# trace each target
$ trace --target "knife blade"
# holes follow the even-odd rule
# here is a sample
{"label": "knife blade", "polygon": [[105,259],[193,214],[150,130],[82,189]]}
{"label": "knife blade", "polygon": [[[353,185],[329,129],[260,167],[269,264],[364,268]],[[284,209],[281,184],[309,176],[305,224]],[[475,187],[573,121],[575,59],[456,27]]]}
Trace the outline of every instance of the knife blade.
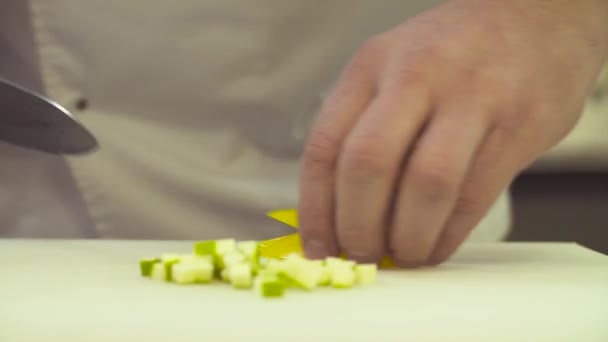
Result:
{"label": "knife blade", "polygon": [[69,111],[53,101],[0,77],[0,141],[26,148],[53,154],[81,154],[93,152],[98,148],[98,143],[93,134],[77,121]]}

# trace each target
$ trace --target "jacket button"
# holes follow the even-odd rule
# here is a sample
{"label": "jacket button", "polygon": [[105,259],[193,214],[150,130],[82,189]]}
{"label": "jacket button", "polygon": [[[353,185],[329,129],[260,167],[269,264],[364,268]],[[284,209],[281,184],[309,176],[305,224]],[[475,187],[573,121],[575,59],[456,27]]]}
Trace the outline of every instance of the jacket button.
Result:
{"label": "jacket button", "polygon": [[79,98],[75,103],[75,108],[80,111],[83,111],[87,109],[89,104],[88,105],[88,100],[84,98]]}

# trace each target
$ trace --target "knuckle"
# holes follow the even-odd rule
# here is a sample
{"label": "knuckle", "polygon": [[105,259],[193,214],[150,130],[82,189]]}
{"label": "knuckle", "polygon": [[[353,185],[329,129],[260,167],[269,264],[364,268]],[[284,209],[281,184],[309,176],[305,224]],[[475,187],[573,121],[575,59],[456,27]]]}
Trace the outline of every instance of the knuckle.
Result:
{"label": "knuckle", "polygon": [[375,176],[384,176],[392,172],[392,161],[386,155],[382,148],[379,147],[377,143],[373,143],[369,142],[369,139],[358,139],[358,140],[350,143],[345,146],[340,162],[345,171],[347,172],[370,177]]}
{"label": "knuckle", "polygon": [[418,51],[406,51],[399,56],[399,62],[392,65],[387,71],[386,77],[390,84],[402,88],[406,87],[408,88],[419,87],[426,88],[433,74],[434,61],[438,57],[427,57],[429,54],[434,55],[440,52],[434,52],[434,49],[426,47]]}
{"label": "knuckle", "polygon": [[413,63],[419,65],[425,65],[432,64],[438,61],[447,59],[449,54],[445,44],[439,43],[435,41],[431,41],[417,48],[412,49],[408,51],[407,59]]}
{"label": "knuckle", "polygon": [[336,161],[339,151],[339,140],[332,134],[322,129],[317,129],[312,132],[303,154],[303,163],[304,168],[310,168],[326,170],[332,170],[335,166]]}
{"label": "knuckle", "polygon": [[365,59],[378,57],[384,54],[387,49],[388,43],[385,35],[381,34],[376,35],[372,36],[365,41],[361,45],[358,50],[356,55]]}
{"label": "knuckle", "polygon": [[524,125],[528,127],[542,127],[544,123],[548,122],[550,113],[554,113],[558,111],[557,108],[550,108],[548,104],[540,102],[537,102],[525,109],[519,111],[519,118],[520,125]]}
{"label": "knuckle", "polygon": [[335,115],[339,115],[344,112],[344,108],[353,104],[354,97],[359,97],[370,96],[374,89],[373,86],[373,82],[370,81],[372,72],[371,67],[364,65],[349,65],[345,71],[338,81],[329,92],[322,104],[322,111]]}
{"label": "knuckle", "polygon": [[498,124],[504,124],[506,128],[513,128],[520,127],[526,112],[521,103],[521,90],[517,90],[517,85],[508,82],[504,80],[500,80],[495,77],[488,77],[480,76],[469,82],[473,85],[471,91],[478,93],[477,100],[480,108],[486,110],[488,114],[494,116]]}
{"label": "knuckle", "polygon": [[514,107],[514,100],[516,92],[513,90],[511,90],[509,86],[505,84],[499,84],[499,82],[486,81],[484,82],[479,82],[475,89],[479,89],[478,93],[480,93],[480,99],[486,99],[488,109],[503,111],[506,108],[510,108]]}
{"label": "knuckle", "polygon": [[369,57],[356,55],[345,68],[340,78],[340,85],[333,90],[336,91],[346,92],[364,88],[368,86],[372,78],[376,67]]}
{"label": "knuckle", "polygon": [[495,100],[492,110],[493,118],[493,122],[491,122],[498,133],[513,134],[522,130],[522,128],[529,126],[528,124],[535,112],[526,105],[520,104],[516,104],[511,100],[504,99],[506,100]]}
{"label": "knuckle", "polygon": [[462,88],[468,92],[473,91],[477,93],[476,100],[479,101],[485,99],[488,105],[498,105],[503,108],[506,105],[514,105],[516,96],[520,91],[517,84],[512,80],[501,77],[502,73],[498,72],[487,67],[474,65],[472,66],[463,67],[463,81],[466,85]]}
{"label": "knuckle", "polygon": [[[468,217],[478,215],[484,211],[485,205],[484,201],[477,195],[463,194],[456,199],[456,203],[454,209],[454,214],[460,216],[464,216]],[[453,233],[457,233],[460,234],[461,232],[454,231]]]}
{"label": "knuckle", "polygon": [[452,194],[456,191],[458,186],[453,168],[448,164],[444,162],[427,162],[425,163],[419,163],[413,166],[410,172],[410,175],[412,183],[419,187],[426,198],[432,201],[436,201],[448,198]]}
{"label": "knuckle", "polygon": [[494,125],[496,130],[501,133],[505,133],[510,134],[517,133],[526,123],[529,119],[529,114],[525,111],[514,109],[516,110],[510,110],[504,107],[499,109],[495,119]]}
{"label": "knuckle", "polygon": [[384,59],[387,51],[387,44],[384,37],[380,35],[377,35],[364,42],[357,50],[345,69],[345,74],[350,75],[354,74],[371,75],[378,67],[378,61]]}
{"label": "knuckle", "polygon": [[414,70],[427,70],[431,68],[435,68],[445,62],[451,59],[451,53],[448,45],[445,44],[440,41],[431,40],[422,44],[410,46],[401,52],[401,59],[404,63],[412,66]]}
{"label": "knuckle", "polygon": [[420,68],[415,64],[405,63],[396,68],[396,69],[391,76],[391,82],[390,84],[391,88],[396,89],[400,92],[404,89],[416,89],[421,92],[429,89],[428,82],[428,77],[422,68]]}

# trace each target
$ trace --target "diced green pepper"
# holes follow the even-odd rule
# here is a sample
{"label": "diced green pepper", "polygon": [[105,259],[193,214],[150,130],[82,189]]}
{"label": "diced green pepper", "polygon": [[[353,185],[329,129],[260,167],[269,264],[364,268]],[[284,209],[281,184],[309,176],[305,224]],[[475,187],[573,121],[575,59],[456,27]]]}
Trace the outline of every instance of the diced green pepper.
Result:
{"label": "diced green pepper", "polygon": [[265,275],[263,276],[258,276],[255,281],[255,286],[257,291],[261,296],[266,297],[282,297],[287,286],[278,276],[274,275]]}
{"label": "diced green pepper", "polygon": [[233,286],[237,288],[247,288],[251,287],[252,283],[252,274],[251,265],[243,263],[244,264],[236,264],[231,266],[229,275],[230,281]]}
{"label": "diced green pepper", "polygon": [[220,240],[216,240],[216,255],[224,255],[224,254],[235,250],[236,248],[236,241],[233,239],[222,239]]}
{"label": "diced green pepper", "polygon": [[263,286],[262,293],[264,297],[279,297],[283,296],[285,289],[285,285],[278,281],[274,281],[276,282],[266,282],[261,286]]}
{"label": "diced green pepper", "polygon": [[165,281],[169,282],[172,281],[172,268],[174,264],[179,263],[179,260],[177,259],[173,259],[175,260],[169,260],[164,262],[165,272]]}
{"label": "diced green pepper", "polygon": [[376,279],[377,269],[377,264],[359,264],[354,267],[356,278],[356,282],[360,285],[368,285],[374,283]]}
{"label": "diced green pepper", "polygon": [[259,246],[258,242],[254,241],[243,241],[237,243],[237,249],[249,260],[257,264],[258,263],[259,251]]}
{"label": "diced green pepper", "polygon": [[151,274],[154,264],[160,262],[160,258],[146,258],[140,260],[140,271],[142,276],[145,277],[149,277]]}
{"label": "diced green pepper", "polygon": [[216,251],[217,245],[216,241],[201,241],[194,244],[194,253],[197,255],[216,255]]}
{"label": "diced green pepper", "polygon": [[343,264],[341,265],[335,265],[332,270],[331,281],[331,285],[335,288],[351,288],[355,283],[355,279],[356,277],[355,272],[351,266],[347,264]]}
{"label": "diced green pepper", "polygon": [[150,276],[151,279],[158,280],[165,280],[165,268],[163,264],[164,263],[159,262],[154,264],[153,265],[152,270]]}
{"label": "diced green pepper", "polygon": [[236,288],[250,288],[253,284],[257,293],[265,297],[282,297],[287,288],[292,286],[310,290],[320,286],[330,285],[335,288],[349,288],[357,285],[366,285],[375,282],[378,265],[372,264],[358,264],[353,261],[339,258],[330,257],[323,260],[309,260],[300,253],[293,253],[280,259],[267,259],[259,256],[259,244],[255,241],[248,241],[236,242],[233,238],[213,241],[201,241],[194,244],[194,254],[163,254],[158,258],[146,258],[140,260],[140,271],[142,276],[158,280],[183,284],[206,283],[212,281],[214,276],[226,282],[230,283]]}

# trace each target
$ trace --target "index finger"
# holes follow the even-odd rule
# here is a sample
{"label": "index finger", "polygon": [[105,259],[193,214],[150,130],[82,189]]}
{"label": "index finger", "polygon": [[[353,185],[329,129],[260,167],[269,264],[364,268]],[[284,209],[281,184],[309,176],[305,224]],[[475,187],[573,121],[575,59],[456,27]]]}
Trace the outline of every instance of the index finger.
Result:
{"label": "index finger", "polygon": [[360,61],[355,61],[344,72],[332,93],[326,100],[311,132],[303,155],[300,179],[300,190],[298,210],[299,214],[299,229],[304,251],[307,257],[316,259],[339,254],[339,248],[336,241],[334,217],[335,203],[335,176],[338,157],[344,140],[360,114],[364,111],[374,95],[375,82],[372,71],[359,66]]}

